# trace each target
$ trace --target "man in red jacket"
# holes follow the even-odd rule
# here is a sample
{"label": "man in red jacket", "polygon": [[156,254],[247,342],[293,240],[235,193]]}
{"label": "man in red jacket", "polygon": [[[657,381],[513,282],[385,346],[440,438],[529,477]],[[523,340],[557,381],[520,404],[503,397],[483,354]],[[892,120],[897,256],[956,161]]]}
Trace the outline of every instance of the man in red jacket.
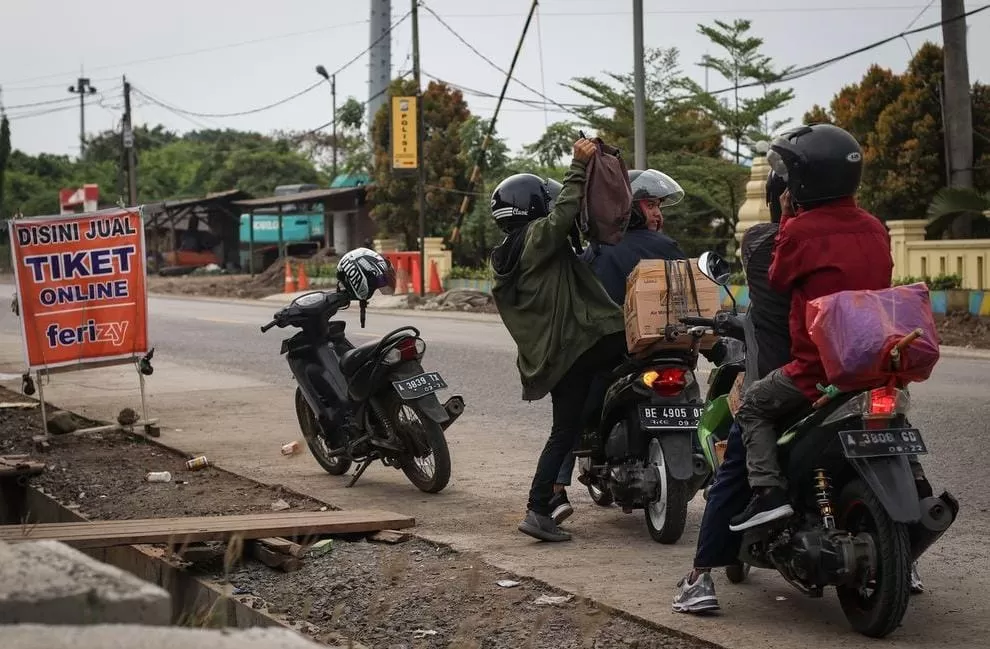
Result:
{"label": "man in red jacket", "polygon": [[782,200],[785,209],[769,274],[770,285],[775,292],[792,294],[789,321],[792,361],[753,384],[747,391],[736,417],[746,446],[748,478],[754,494],[745,510],[731,520],[730,531],[737,532],[793,515],[793,509],[788,499],[785,481],[777,461],[775,421],[807,408],[822,394],[817,387],[828,383],[817,348],[806,330],[806,304],[813,299],[846,290],[876,290],[890,287],[893,266],[888,231],[879,219],[857,206],[854,197],[862,176],[862,150],[851,134],[833,125],[819,124],[791,130],[773,142],[767,158],[775,172],[787,180],[788,190]]}

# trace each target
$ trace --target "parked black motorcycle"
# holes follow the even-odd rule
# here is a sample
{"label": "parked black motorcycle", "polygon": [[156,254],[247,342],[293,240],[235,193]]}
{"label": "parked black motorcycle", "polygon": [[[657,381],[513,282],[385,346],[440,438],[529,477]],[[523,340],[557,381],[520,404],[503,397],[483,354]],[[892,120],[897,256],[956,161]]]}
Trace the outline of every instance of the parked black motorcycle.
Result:
{"label": "parked black motorcycle", "polygon": [[[919,498],[909,458],[928,452],[919,430],[909,425],[906,417],[910,401],[907,391],[891,385],[876,389],[837,394],[779,423],[778,459],[789,484],[789,496],[796,513],[788,519],[744,531],[739,559],[743,566],[777,570],[791,585],[810,597],[822,597],[824,587],[834,586],[842,609],[853,629],[869,637],[885,637],[899,626],[908,606],[911,563],[937,541],[955,520],[960,505],[948,491],[936,497]],[[736,375],[744,369],[745,324],[733,313],[721,312],[713,319],[684,318],[685,323],[708,326],[718,335],[736,340],[738,353],[726,354],[711,376],[707,405],[699,427],[699,440],[707,455],[715,461],[714,441],[725,438],[733,422],[726,398]],[[727,283],[729,266],[714,253],[704,253],[701,271],[720,286]],[[731,581],[742,581],[746,571],[730,573]],[[909,334],[896,350],[911,344]]]}
{"label": "parked black motorcycle", "polygon": [[[332,475],[344,475],[355,461],[360,466],[346,486],[351,487],[375,459],[402,471],[415,486],[426,493],[438,493],[448,484],[451,470],[445,431],[463,412],[464,402],[460,395],[451,396],[442,407],[435,392],[448,386],[436,371],[425,372],[421,362],[427,346],[415,327],[401,327],[377,340],[355,348],[345,336],[345,322],[331,318],[352,303],[352,295],[344,289],[333,292],[316,291],[299,296],[275,314],[272,321],[260,328],[263,333],[274,327],[296,327],[301,331],[282,341],[280,353],[285,355],[298,385],[295,394],[295,407],[299,424],[309,448],[322,468]],[[366,300],[360,300],[361,323],[364,327]]]}

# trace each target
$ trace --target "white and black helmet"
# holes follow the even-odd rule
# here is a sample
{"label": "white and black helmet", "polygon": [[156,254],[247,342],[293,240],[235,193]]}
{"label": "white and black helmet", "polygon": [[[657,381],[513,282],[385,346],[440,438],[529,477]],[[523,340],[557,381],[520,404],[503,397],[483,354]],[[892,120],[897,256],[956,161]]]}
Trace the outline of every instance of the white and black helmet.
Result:
{"label": "white and black helmet", "polygon": [[380,291],[384,294],[390,294],[395,291],[396,277],[395,271],[391,263],[375,251],[362,247],[350,251],[341,257],[337,266],[337,277],[339,285],[356,299],[364,301],[369,300],[376,291]]}

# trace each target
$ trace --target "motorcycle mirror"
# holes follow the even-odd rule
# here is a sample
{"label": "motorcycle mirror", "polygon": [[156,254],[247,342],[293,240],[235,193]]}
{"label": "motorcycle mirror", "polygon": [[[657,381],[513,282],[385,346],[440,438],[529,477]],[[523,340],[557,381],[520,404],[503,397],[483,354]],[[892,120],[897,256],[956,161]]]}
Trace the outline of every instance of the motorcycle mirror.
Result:
{"label": "motorcycle mirror", "polygon": [[731,269],[728,263],[715,252],[707,251],[700,255],[698,262],[699,269],[708,279],[721,286],[727,286]]}

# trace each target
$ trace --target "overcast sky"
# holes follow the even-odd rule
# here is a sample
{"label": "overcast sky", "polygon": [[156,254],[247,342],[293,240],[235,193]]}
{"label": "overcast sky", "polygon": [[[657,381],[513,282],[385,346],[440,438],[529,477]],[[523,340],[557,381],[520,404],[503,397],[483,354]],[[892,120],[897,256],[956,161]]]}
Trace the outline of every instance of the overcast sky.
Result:
{"label": "overcast sky", "polygon": [[[158,101],[190,112],[220,114],[250,110],[285,98],[316,82],[315,64],[333,71],[369,47],[369,0],[0,0],[0,84],[12,125],[13,146],[30,153],[78,154],[79,97],[67,93],[82,69],[101,93],[87,100],[86,125],[89,133],[118,126],[122,108],[121,75]],[[645,0],[645,46],[680,48],[683,68],[703,85],[705,76],[697,64],[705,53],[718,54],[697,31],[697,24],[742,17],[753,20],[753,33],[765,39],[765,52],[780,65],[809,65],[899,33],[913,23],[916,28],[940,20],[940,3],[915,0],[694,0],[675,1]],[[632,0],[541,0],[538,19],[531,28],[515,72],[518,79],[559,103],[577,102],[580,98],[560,84],[576,76],[632,70]],[[273,109],[236,117],[214,118],[182,116],[134,95],[135,124],[163,124],[178,131],[223,127],[268,132],[278,129],[311,129],[330,120],[330,93],[327,85]],[[507,70],[530,0],[428,0],[424,1],[482,53]],[[814,103],[826,103],[843,85],[858,81],[871,62],[902,72],[912,52],[927,39],[941,43],[941,30],[933,29],[850,58],[790,84],[797,97],[779,117],[799,118]],[[504,77],[462,44],[427,12],[420,9],[422,70],[426,74],[497,96]],[[511,102],[503,105],[497,129],[513,149],[539,138],[546,124],[570,117],[552,105],[545,110]],[[971,81],[990,82],[990,10],[969,18],[969,56]],[[368,93],[368,58],[366,54],[337,76],[338,103],[353,95],[364,102]],[[392,68],[394,75],[411,68],[411,26],[408,19],[393,31]],[[497,100],[467,95],[472,113],[491,117]],[[515,82],[508,91],[511,97],[543,101]],[[408,0],[392,0],[393,21],[409,10]],[[713,90],[726,82],[713,73],[708,82]],[[969,1],[968,11],[987,3]]]}

